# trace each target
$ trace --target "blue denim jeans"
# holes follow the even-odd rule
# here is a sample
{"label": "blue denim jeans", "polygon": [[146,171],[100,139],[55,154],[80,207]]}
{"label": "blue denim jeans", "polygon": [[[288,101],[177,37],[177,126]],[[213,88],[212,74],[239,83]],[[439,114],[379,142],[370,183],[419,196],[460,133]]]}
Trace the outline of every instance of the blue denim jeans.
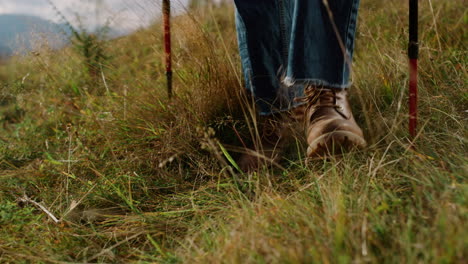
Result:
{"label": "blue denim jeans", "polygon": [[236,21],[240,54],[247,89],[253,94],[260,109],[260,114],[266,115],[276,112],[287,110],[297,105],[293,99],[303,95],[304,87],[308,85],[336,88],[346,88],[350,86],[349,82],[359,4],[359,0],[235,0],[236,8]]}

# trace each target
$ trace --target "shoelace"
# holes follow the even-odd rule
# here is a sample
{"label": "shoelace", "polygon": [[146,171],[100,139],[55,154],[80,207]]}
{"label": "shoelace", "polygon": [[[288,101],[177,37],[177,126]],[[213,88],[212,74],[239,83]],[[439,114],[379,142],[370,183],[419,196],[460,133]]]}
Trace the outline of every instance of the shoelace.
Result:
{"label": "shoelace", "polygon": [[[311,110],[310,117],[312,117],[318,109],[322,108],[327,107],[335,108],[340,114],[344,116],[345,115],[341,112],[342,108],[341,106],[337,105],[337,98],[336,93],[333,89],[319,88],[312,88],[310,87],[305,89],[303,97],[295,98],[296,102],[301,102],[306,103],[306,108],[304,113],[309,113]],[[331,101],[329,100],[320,100],[328,97],[333,99]]]}

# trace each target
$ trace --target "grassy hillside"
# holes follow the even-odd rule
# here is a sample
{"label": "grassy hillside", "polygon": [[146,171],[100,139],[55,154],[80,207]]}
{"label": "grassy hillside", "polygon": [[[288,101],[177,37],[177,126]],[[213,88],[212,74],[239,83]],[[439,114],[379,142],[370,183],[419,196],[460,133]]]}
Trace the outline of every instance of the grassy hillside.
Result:
{"label": "grassy hillside", "polygon": [[[66,262],[151,263],[462,263],[468,258],[467,111],[467,17],[464,1],[421,1],[420,124],[416,151],[410,149],[407,131],[407,8],[402,1],[362,0],[358,32],[351,101],[358,121],[363,128],[370,146],[365,150],[331,160],[306,162],[303,155],[306,146],[298,132],[280,166],[252,174],[240,174],[232,167],[240,146],[255,139],[254,118],[244,101],[232,6],[195,11],[174,20],[175,99],[166,99],[160,24],[127,37],[98,44],[106,56],[101,58],[102,67],[90,69],[76,49],[68,48],[58,52],[45,49],[25,57],[17,57],[0,65],[0,263],[61,263]],[[61,221],[57,224],[31,201],[39,202]]]}

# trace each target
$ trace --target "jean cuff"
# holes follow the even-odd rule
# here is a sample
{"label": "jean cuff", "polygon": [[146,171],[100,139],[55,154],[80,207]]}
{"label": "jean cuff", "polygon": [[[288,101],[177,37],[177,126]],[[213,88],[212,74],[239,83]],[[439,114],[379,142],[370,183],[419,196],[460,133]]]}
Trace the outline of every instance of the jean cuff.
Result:
{"label": "jean cuff", "polygon": [[343,84],[332,83],[321,79],[295,79],[291,77],[285,77],[283,80],[283,84],[290,87],[297,85],[312,86],[322,87],[326,87],[340,89],[346,89],[350,87],[351,87],[352,83],[350,82]]}

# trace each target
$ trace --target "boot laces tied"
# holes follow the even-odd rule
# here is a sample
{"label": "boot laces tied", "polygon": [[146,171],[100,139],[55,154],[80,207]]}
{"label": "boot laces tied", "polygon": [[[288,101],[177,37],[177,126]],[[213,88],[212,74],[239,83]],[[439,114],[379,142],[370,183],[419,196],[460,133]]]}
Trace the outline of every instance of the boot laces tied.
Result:
{"label": "boot laces tied", "polygon": [[311,111],[310,116],[313,116],[316,111],[321,108],[333,108],[341,114],[342,107],[337,104],[337,97],[335,89],[323,88],[307,87],[304,92],[304,96],[296,99],[297,103],[298,102],[306,103],[306,113]]}

